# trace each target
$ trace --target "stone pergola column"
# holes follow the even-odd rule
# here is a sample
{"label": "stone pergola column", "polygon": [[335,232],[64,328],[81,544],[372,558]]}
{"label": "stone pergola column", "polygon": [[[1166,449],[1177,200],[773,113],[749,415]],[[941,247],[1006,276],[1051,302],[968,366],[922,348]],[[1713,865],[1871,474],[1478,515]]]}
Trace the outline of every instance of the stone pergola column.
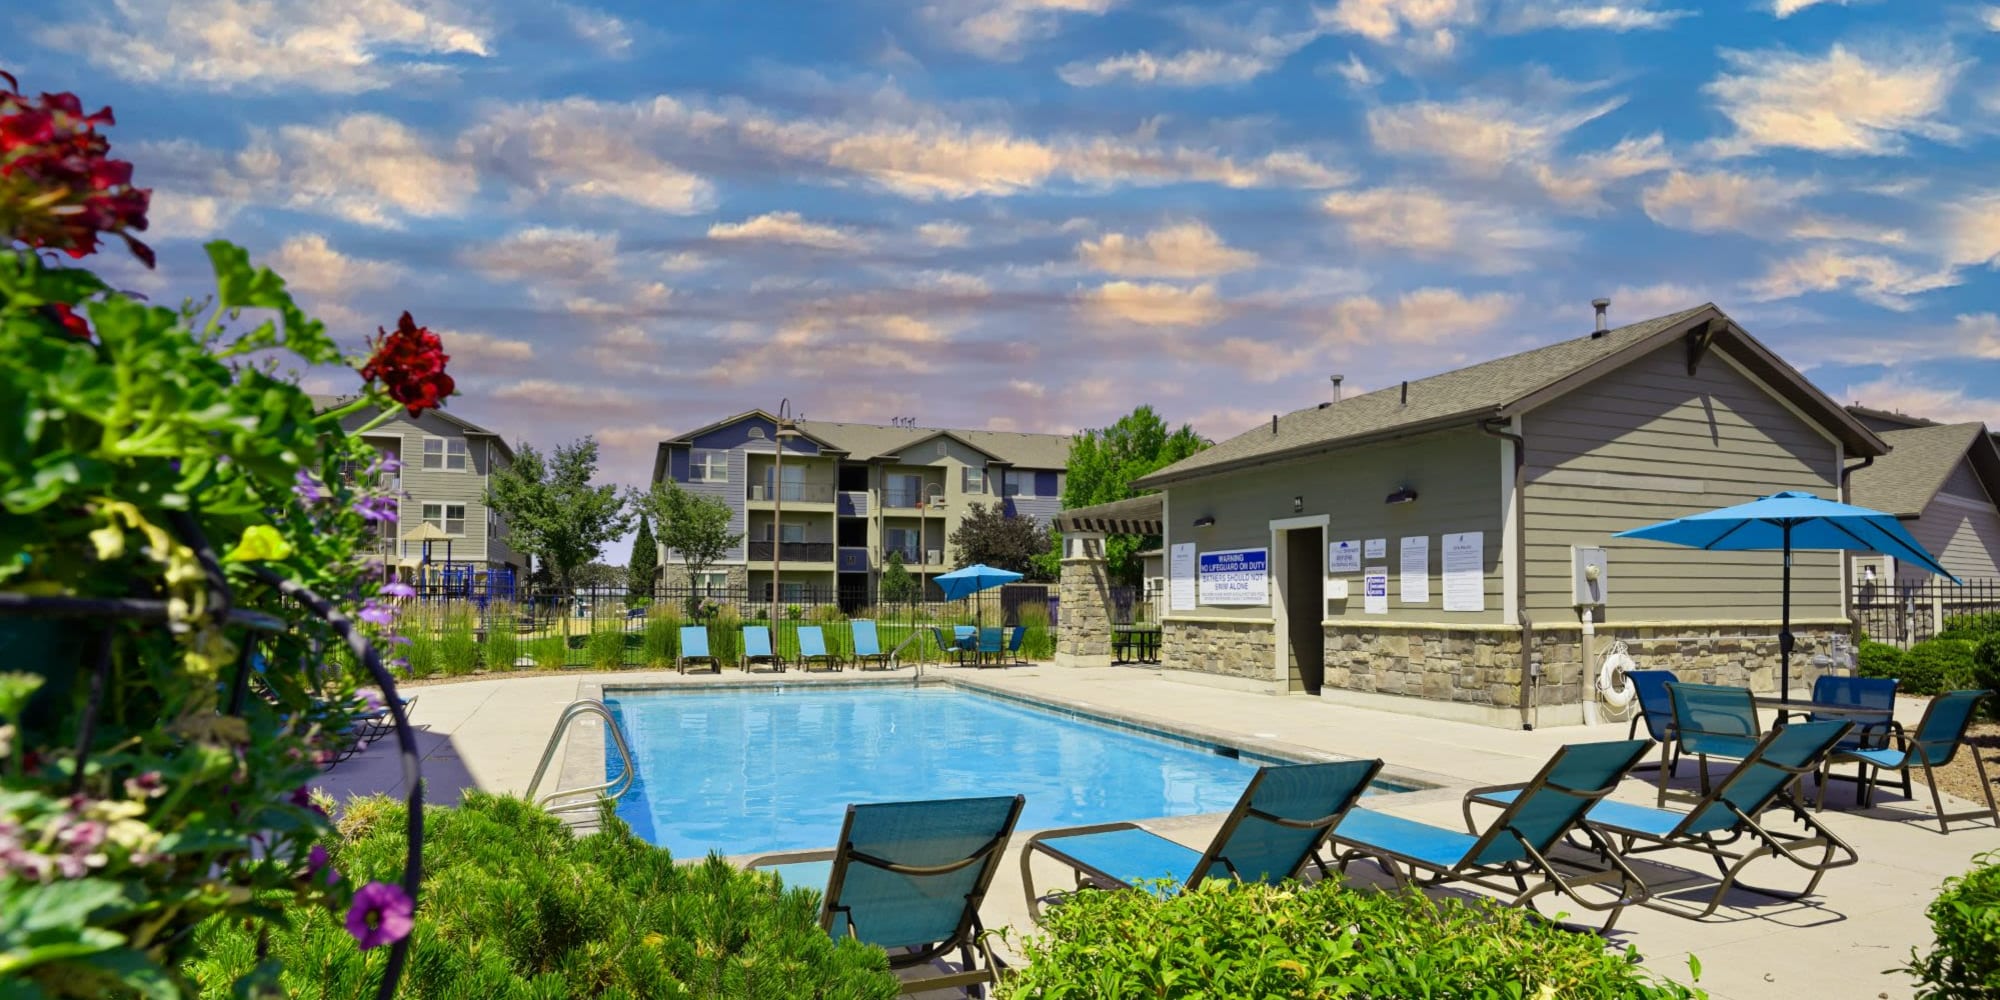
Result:
{"label": "stone pergola column", "polygon": [[1054,663],[1059,666],[1106,666],[1110,664],[1111,615],[1110,582],[1105,552],[1105,534],[1072,530],[1063,537],[1064,555],[1060,563],[1057,639]]}

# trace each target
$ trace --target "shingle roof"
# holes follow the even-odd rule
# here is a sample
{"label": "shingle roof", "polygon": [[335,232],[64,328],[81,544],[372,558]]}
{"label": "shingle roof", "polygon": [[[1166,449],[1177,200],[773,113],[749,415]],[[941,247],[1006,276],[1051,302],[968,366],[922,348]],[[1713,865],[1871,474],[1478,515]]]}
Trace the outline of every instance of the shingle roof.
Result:
{"label": "shingle roof", "polygon": [[1601,336],[1584,336],[1284,415],[1277,420],[1276,432],[1266,423],[1134,482],[1141,489],[1369,441],[1397,437],[1508,414],[1507,409],[1550,391],[1575,378],[1587,378],[1664,345],[1669,337],[1706,328],[1767,382],[1809,411],[1819,413],[1827,426],[1848,443],[1850,454],[1879,454],[1881,440],[1741,330],[1712,304],[1704,305],[1607,331]]}
{"label": "shingle roof", "polygon": [[1003,462],[1020,468],[1061,469],[1067,466],[1071,438],[1067,435],[1043,434],[847,423],[812,420],[797,422],[798,429],[859,459],[869,459],[897,453],[941,434],[950,436]]}
{"label": "shingle roof", "polygon": [[1986,430],[1981,423],[1965,423],[1882,431],[1880,436],[1893,447],[1887,455],[1881,456],[1870,466],[1856,471],[1850,479],[1850,499],[1854,504],[1905,517],[1919,516],[1961,461],[1967,460],[1969,450],[1980,441]]}
{"label": "shingle roof", "polygon": [[[513,454],[503,435],[438,407],[430,411],[440,418],[459,427],[469,434],[492,436],[499,440],[502,449],[511,461]],[[315,393],[308,395],[318,411],[324,412],[352,402],[357,397]]]}

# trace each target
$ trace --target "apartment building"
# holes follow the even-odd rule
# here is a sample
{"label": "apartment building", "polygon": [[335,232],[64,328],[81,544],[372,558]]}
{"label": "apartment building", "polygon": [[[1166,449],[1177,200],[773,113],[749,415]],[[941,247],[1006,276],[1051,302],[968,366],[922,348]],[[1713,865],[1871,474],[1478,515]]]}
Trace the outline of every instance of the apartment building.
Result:
{"label": "apartment building", "polygon": [[744,541],[703,579],[689,582],[674,553],[661,549],[662,576],[668,585],[692,584],[769,598],[775,556],[780,564],[780,599],[838,592],[843,603],[868,601],[891,552],[899,554],[911,573],[927,579],[957,565],[949,540],[971,504],[999,503],[1007,512],[1047,525],[1059,509],[1070,442],[1069,436],[800,420],[788,424],[781,438],[778,420],[768,412],[753,409],[660,443],[652,477],[724,501],[732,511],[731,531],[744,533]]}
{"label": "apartment building", "polygon": [[[525,585],[529,559],[508,545],[505,519],[486,505],[489,479],[494,470],[511,466],[514,455],[500,434],[445,411],[432,409],[413,417],[401,412],[387,422],[366,432],[362,437],[379,452],[396,455],[402,464],[393,488],[399,496],[399,516],[395,524],[383,523],[377,551],[390,564],[437,582],[451,581],[501,591],[503,580]],[[427,524],[446,537],[429,542],[429,563],[425,564],[425,542],[409,537]],[[314,402],[322,411],[344,405],[351,400],[332,396],[314,396]],[[350,432],[373,420],[375,413],[362,412],[343,421]]]}

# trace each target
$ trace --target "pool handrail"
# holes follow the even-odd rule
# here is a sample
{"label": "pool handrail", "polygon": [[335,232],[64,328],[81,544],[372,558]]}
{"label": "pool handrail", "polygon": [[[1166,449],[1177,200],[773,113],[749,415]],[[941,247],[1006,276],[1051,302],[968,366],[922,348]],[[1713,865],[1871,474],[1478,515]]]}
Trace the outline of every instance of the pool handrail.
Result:
{"label": "pool handrail", "polygon": [[[581,699],[566,706],[558,719],[524,796],[551,814],[595,809],[600,798],[616,801],[629,791],[636,779],[636,767],[622,732],[608,707],[601,700]],[[535,796],[568,727],[574,720],[586,714],[601,716],[624,766],[620,775],[602,784],[572,789],[558,788],[538,801]]]}

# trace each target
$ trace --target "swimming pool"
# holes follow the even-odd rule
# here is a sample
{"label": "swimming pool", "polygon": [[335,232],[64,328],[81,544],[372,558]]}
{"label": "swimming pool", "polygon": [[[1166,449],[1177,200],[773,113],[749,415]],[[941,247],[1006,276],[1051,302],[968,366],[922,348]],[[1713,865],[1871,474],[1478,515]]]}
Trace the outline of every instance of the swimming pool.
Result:
{"label": "swimming pool", "polygon": [[[685,691],[608,690],[604,699],[618,720],[636,761],[640,779],[619,803],[618,813],[640,836],[685,858],[714,850],[734,855],[832,846],[848,803],[1020,793],[1027,797],[1020,830],[1227,811],[1260,761],[1227,756],[1196,744],[1095,723],[955,688],[894,686]],[[607,748],[607,771],[617,773],[616,752]]]}

